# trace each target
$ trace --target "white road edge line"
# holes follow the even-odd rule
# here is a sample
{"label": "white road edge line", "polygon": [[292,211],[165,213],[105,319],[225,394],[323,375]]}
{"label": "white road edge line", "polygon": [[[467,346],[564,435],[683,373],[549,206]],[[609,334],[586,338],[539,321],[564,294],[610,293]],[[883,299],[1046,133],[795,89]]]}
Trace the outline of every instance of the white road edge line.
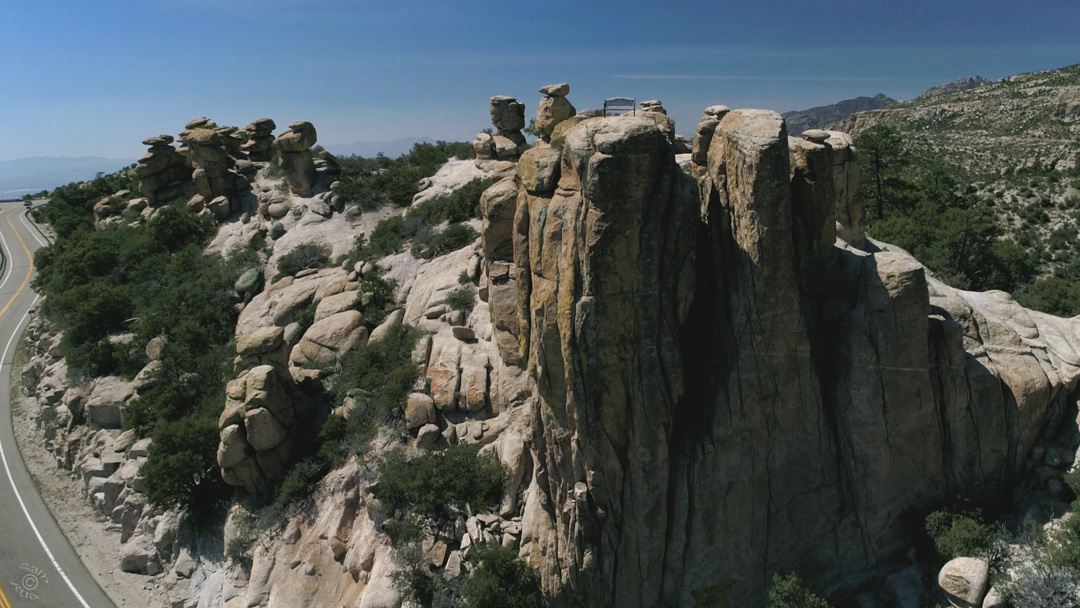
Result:
{"label": "white road edge line", "polygon": [[24,213],[18,215],[20,215],[21,224],[22,222],[26,227],[30,235],[42,246],[47,245],[47,242],[43,241],[41,237],[38,232],[38,229],[30,225],[27,221],[27,215]]}
{"label": "white road edge line", "polygon": [[[91,608],[64,571],[48,546],[29,513],[25,503],[14,481],[2,443],[0,443],[0,456],[12,488],[21,508],[43,549],[61,577],[84,608]],[[20,332],[14,332],[10,338],[0,358],[0,368],[7,358],[10,348]],[[21,327],[30,314],[26,311],[15,328]],[[0,243],[7,249],[6,239],[0,233]],[[11,270],[11,256],[8,255],[8,269]],[[36,296],[30,306],[35,305],[40,296]],[[14,273],[9,272],[8,279]]]}

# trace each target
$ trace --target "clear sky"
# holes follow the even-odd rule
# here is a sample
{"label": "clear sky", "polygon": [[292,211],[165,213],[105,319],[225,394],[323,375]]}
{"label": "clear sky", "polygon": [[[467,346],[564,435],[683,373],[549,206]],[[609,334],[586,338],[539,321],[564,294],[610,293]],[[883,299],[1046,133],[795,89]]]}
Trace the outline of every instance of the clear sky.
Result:
{"label": "clear sky", "polygon": [[600,106],[604,97],[621,96],[663,100],[681,134],[691,135],[704,107],[719,103],[735,107],[764,107],[784,112],[877,93],[908,100],[932,85],[976,74],[995,79],[1016,73],[1061,67],[1080,62],[1080,2],[1076,0],[678,0],[606,2],[547,0],[0,0],[0,160],[39,156],[99,156],[135,159],[145,151],[140,140],[161,133],[177,134],[188,120],[206,114],[219,124],[242,126],[263,115],[274,119],[281,129],[294,120],[312,120],[324,145],[414,137],[467,140],[489,125],[488,98],[496,94],[512,95],[525,103],[531,117],[544,84],[569,82],[571,102],[579,109]]}

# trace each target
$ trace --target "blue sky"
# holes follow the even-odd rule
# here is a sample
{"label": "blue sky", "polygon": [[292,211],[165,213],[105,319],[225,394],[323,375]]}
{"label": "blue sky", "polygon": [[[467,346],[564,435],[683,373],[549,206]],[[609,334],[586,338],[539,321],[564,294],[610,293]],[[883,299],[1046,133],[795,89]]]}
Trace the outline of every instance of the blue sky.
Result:
{"label": "blue sky", "polygon": [[597,2],[486,0],[3,0],[0,4],[0,125],[0,160],[38,156],[99,156],[136,159],[145,150],[140,140],[161,133],[177,134],[188,120],[205,114],[221,124],[243,126],[259,116],[272,117],[281,128],[295,120],[312,120],[324,145],[414,137],[466,140],[489,125],[487,99],[496,93],[517,96],[533,114],[542,84],[569,82],[571,101],[580,109],[599,106],[605,97],[620,96],[663,100],[681,134],[691,135],[703,108],[714,103],[789,111],[879,92],[905,100],[938,83],[976,74],[992,78],[1080,63],[1080,3],[1075,0],[908,0],[812,0]]}

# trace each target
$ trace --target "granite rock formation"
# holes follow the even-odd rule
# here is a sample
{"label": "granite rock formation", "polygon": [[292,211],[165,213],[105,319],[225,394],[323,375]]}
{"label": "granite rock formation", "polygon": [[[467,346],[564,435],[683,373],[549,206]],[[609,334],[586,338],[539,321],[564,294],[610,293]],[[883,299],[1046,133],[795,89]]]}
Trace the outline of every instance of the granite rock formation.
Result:
{"label": "granite rock formation", "polygon": [[189,122],[180,134],[180,139],[185,146],[181,149],[188,157],[194,169],[192,175],[198,194],[189,201],[189,205],[198,210],[208,209],[219,219],[224,219],[237,210],[236,195],[248,186],[247,180],[235,171],[235,159],[230,153],[238,153],[243,140],[234,128],[220,127],[207,118],[202,117]]}
{"label": "granite rock formation", "polygon": [[553,131],[558,124],[575,115],[577,112],[573,105],[566,99],[570,89],[568,84],[563,83],[543,86],[539,91],[545,95],[538,105],[535,123],[535,127],[543,141],[548,142]]}
{"label": "granite rock formation", "polygon": [[281,165],[284,170],[286,179],[293,194],[303,197],[311,196],[317,175],[313,156],[310,149],[317,142],[317,134],[314,126],[310,122],[298,121],[290,124],[288,131],[277,138],[274,143],[280,153],[281,159]]}
{"label": "granite rock formation", "polygon": [[762,602],[772,572],[794,570],[822,584],[850,583],[906,546],[900,519],[904,512],[932,507],[956,495],[1005,495],[1024,471],[1027,454],[1066,418],[1080,374],[1077,322],[1023,310],[1005,294],[961,292],[930,278],[918,262],[903,252],[885,250],[861,236],[857,168],[848,137],[827,131],[789,140],[782,117],[772,111],[714,109],[698,128],[692,180],[675,165],[671,144],[653,120],[643,115],[586,120],[568,129],[556,163],[531,150],[520,160],[517,179],[496,184],[484,195],[484,250],[493,333],[505,363],[524,367],[532,380],[536,430],[529,448],[534,466],[524,501],[520,552],[539,571],[554,606],[690,606],[703,594],[737,604]]}
{"label": "granite rock formation", "polygon": [[247,140],[244,144],[242,149],[248,160],[258,162],[267,162],[272,159],[274,152],[274,140],[273,131],[277,128],[275,122],[268,118],[259,118],[248,125],[245,129],[247,133]]}
{"label": "granite rock formation", "polygon": [[496,130],[496,134],[480,133],[473,143],[477,156],[477,167],[484,167],[486,161],[516,161],[528,146],[522,131],[525,126],[525,106],[512,97],[506,96],[492,96],[490,102],[490,112],[492,123]]}
{"label": "granite rock formation", "polygon": [[143,144],[149,146],[149,151],[140,158],[135,168],[135,173],[139,180],[138,190],[151,207],[160,201],[169,201],[182,195],[181,186],[192,181],[191,170],[185,158],[171,145],[174,140],[172,136],[162,135],[143,140]]}

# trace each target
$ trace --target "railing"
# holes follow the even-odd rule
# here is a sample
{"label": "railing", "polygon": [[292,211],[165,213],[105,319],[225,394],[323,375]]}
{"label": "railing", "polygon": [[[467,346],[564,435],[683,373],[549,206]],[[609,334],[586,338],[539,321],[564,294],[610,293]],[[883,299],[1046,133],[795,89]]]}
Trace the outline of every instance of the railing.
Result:
{"label": "railing", "polygon": [[636,114],[636,98],[617,97],[605,99],[603,109],[603,115],[608,117],[609,111],[614,112],[633,112]]}

